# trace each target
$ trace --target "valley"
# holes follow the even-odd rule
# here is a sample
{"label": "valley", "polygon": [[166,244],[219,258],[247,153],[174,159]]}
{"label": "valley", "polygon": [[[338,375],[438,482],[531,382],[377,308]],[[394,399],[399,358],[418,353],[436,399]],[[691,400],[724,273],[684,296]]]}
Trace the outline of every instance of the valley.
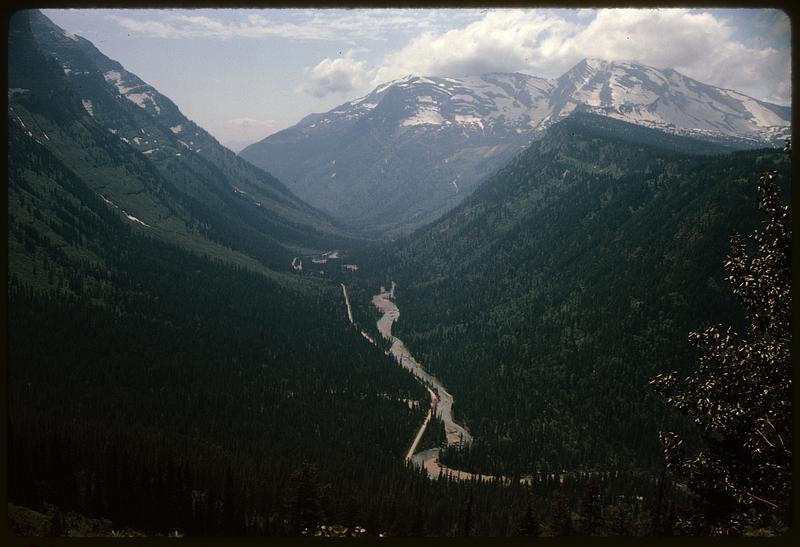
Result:
{"label": "valley", "polygon": [[[475,480],[479,475],[449,468],[438,463],[440,448],[429,449],[421,453],[415,453],[416,448],[433,414],[443,422],[447,446],[463,447],[472,443],[472,437],[466,429],[454,420],[452,409],[454,401],[453,397],[437,379],[426,372],[420,363],[416,361],[402,341],[391,333],[392,324],[399,319],[399,309],[392,299],[395,286],[393,281],[391,292],[382,291],[373,297],[373,305],[383,314],[376,325],[384,338],[391,341],[390,353],[400,365],[416,377],[427,389],[431,398],[431,409],[412,443],[406,458],[425,470],[430,478],[435,479],[442,475],[451,476],[457,480]],[[480,475],[483,480],[493,480],[496,478],[486,475]]]}
{"label": "valley", "polygon": [[[221,99],[201,107],[228,116],[213,135],[180,107],[154,85],[166,76],[140,64],[141,78],[107,54],[104,42],[61,27],[39,10],[20,10],[9,16],[7,242],[8,499],[14,537],[74,535],[228,537],[362,537],[780,535],[788,531],[791,484],[790,258],[792,181],[791,108],[643,62],[586,57],[550,68],[550,78],[516,71],[497,50],[480,67],[376,79],[357,46],[315,66],[297,66],[296,102],[327,106],[295,123],[233,153],[214,136],[220,127],[267,133],[280,125],[229,94],[249,95],[222,72],[207,78]],[[127,25],[143,46],[204,39],[193,24],[226,36],[214,46],[247,49],[298,27],[265,26],[260,11],[227,28],[217,18],[241,13],[177,11],[147,32],[127,14],[100,12],[94,24]],[[251,71],[265,98],[288,80]],[[282,57],[266,46],[258,54],[291,64],[314,49],[303,46]],[[261,57],[234,56],[230,70],[250,70]],[[200,52],[180,69],[191,82]],[[292,19],[304,10],[262,13]],[[163,55],[189,55],[180,48],[162,47]],[[531,15],[500,10],[505,20]],[[333,39],[318,31],[320,51]],[[168,89],[187,100],[179,84]]]}

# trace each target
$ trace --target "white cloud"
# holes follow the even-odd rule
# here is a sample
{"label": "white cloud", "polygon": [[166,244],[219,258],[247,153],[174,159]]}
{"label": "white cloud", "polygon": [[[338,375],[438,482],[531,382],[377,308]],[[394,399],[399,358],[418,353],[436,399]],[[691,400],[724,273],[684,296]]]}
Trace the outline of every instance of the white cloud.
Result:
{"label": "white cloud", "polygon": [[385,40],[385,32],[417,32],[421,29],[432,29],[441,27],[448,19],[446,14],[436,11],[385,9],[356,10],[262,10],[237,17],[228,10],[193,10],[190,14],[165,11],[156,14],[106,15],[107,19],[114,21],[125,29],[146,36],[164,38],[264,38],[275,37],[296,40],[326,40],[350,42],[357,40]]}
{"label": "white cloud", "polygon": [[301,91],[319,97],[323,97],[330,94],[341,94],[362,90],[369,81],[369,72],[366,61],[358,61],[353,58],[354,50],[349,50],[344,56],[336,58],[326,58],[319,62],[316,66],[307,68],[306,71],[309,75],[309,80],[300,87]]}
{"label": "white cloud", "polygon": [[437,34],[429,31],[414,39],[405,47],[388,55],[376,73],[376,83],[392,79],[409,73],[435,75],[461,76],[478,74],[494,71],[514,71],[533,68],[542,54],[541,48],[549,49],[553,37],[569,35],[576,26],[562,18],[539,12],[515,10],[489,11],[482,18],[464,27]]}
{"label": "white cloud", "polygon": [[[407,74],[455,76],[472,75],[495,71],[521,71],[540,76],[556,77],[585,57],[638,62],[660,68],[672,68],[702,82],[737,90],[757,98],[787,104],[791,101],[791,60],[788,42],[783,50],[772,47],[749,47],[731,38],[735,29],[715,14],[684,9],[610,9],[597,11],[590,19],[586,11],[577,12],[576,23],[550,12],[538,10],[507,10],[487,12],[482,18],[463,27],[443,32],[428,31],[411,40],[406,46],[387,55],[375,72],[373,85]],[[779,23],[785,25],[785,19],[778,18]]]}
{"label": "white cloud", "polygon": [[566,56],[576,60],[592,50],[600,52],[596,56],[612,59],[632,60],[660,68],[669,67],[700,81],[721,87],[731,88],[761,99],[768,97],[786,103],[791,102],[791,93],[785,94],[791,80],[790,51],[767,47],[761,48],[747,47],[731,38],[735,29],[721,19],[708,12],[698,13],[683,9],[635,10],[602,10],[590,24],[575,35],[565,48]]}
{"label": "white cloud", "polygon": [[160,21],[156,21],[150,20],[144,21],[122,16],[108,15],[107,19],[117,22],[120,26],[126,30],[153,37],[164,38],[171,38],[188,37],[178,32],[173,26]]}
{"label": "white cloud", "polygon": [[[381,62],[371,64],[353,59],[352,53],[342,58],[326,58],[307,70],[310,80],[300,89],[319,98],[331,93],[363,92],[369,87],[408,74],[455,76],[501,71],[520,71],[544,77],[557,77],[585,57],[635,61],[659,68],[670,67],[702,82],[737,90],[758,98],[788,104],[791,99],[789,19],[779,10],[760,10],[749,17],[729,18],[731,10],[718,11],[678,9],[638,9],[576,10],[569,17],[564,10],[437,10],[369,9],[347,10],[260,10],[256,12],[232,13],[227,10],[159,11],[106,16],[131,32],[164,38],[225,38],[236,37],[339,41],[353,44],[402,37],[406,45],[387,53]],[[745,35],[757,32],[772,39],[741,41],[740,28]]]}

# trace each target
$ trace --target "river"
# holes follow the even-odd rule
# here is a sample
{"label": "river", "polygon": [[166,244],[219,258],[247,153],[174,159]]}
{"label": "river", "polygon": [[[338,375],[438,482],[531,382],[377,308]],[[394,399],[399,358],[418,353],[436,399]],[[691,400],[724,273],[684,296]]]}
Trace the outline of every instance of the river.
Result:
{"label": "river", "polygon": [[415,453],[418,444],[430,420],[431,412],[435,410],[437,417],[443,421],[448,446],[469,445],[472,441],[472,437],[468,431],[454,420],[452,412],[453,397],[437,378],[428,373],[412,355],[402,341],[391,334],[392,324],[398,320],[401,312],[393,300],[395,285],[392,281],[392,288],[388,293],[382,286],[380,292],[372,298],[373,305],[383,314],[377,322],[377,327],[382,336],[391,342],[390,353],[402,366],[413,374],[421,383],[427,387],[431,396],[431,409],[412,443],[406,458],[427,471],[429,477],[434,479],[441,475],[448,475],[459,480],[474,480],[480,478],[484,480],[496,480],[494,476],[476,474],[446,467],[440,464],[438,460],[440,448],[434,448]]}

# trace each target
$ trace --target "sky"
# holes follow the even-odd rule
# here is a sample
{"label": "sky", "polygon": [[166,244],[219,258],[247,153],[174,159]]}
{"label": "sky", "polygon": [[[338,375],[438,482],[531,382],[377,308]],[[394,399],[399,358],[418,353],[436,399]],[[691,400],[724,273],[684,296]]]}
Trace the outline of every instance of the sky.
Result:
{"label": "sky", "polygon": [[703,83],[736,90],[763,101],[791,105],[791,21],[784,12],[773,9],[677,9],[137,9],[42,9],[54,23],[93,42],[97,48],[173,100],[185,114],[234,151],[296,123],[308,114],[326,111],[369,92],[379,84],[410,74],[453,77],[515,71],[547,78],[557,78],[585,57],[637,62],[657,68],[672,68]]}

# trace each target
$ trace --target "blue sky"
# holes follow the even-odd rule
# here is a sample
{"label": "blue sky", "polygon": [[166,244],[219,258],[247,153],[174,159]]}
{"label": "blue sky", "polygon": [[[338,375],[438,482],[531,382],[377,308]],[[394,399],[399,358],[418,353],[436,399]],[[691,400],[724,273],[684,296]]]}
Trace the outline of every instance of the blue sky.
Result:
{"label": "blue sky", "polygon": [[671,9],[649,10],[540,9],[336,10],[276,9],[247,10],[219,9],[185,10],[47,9],[42,12],[64,29],[85,37],[106,54],[171,98],[188,116],[234,150],[291,125],[312,112],[322,112],[364,94],[382,82],[410,74],[459,76],[498,71],[517,71],[544,77],[557,77],[585,57],[641,62],[659,68],[670,67],[702,82],[736,90],[762,100],[783,104],[791,102],[791,33],[788,15],[778,10],[748,9]]}

